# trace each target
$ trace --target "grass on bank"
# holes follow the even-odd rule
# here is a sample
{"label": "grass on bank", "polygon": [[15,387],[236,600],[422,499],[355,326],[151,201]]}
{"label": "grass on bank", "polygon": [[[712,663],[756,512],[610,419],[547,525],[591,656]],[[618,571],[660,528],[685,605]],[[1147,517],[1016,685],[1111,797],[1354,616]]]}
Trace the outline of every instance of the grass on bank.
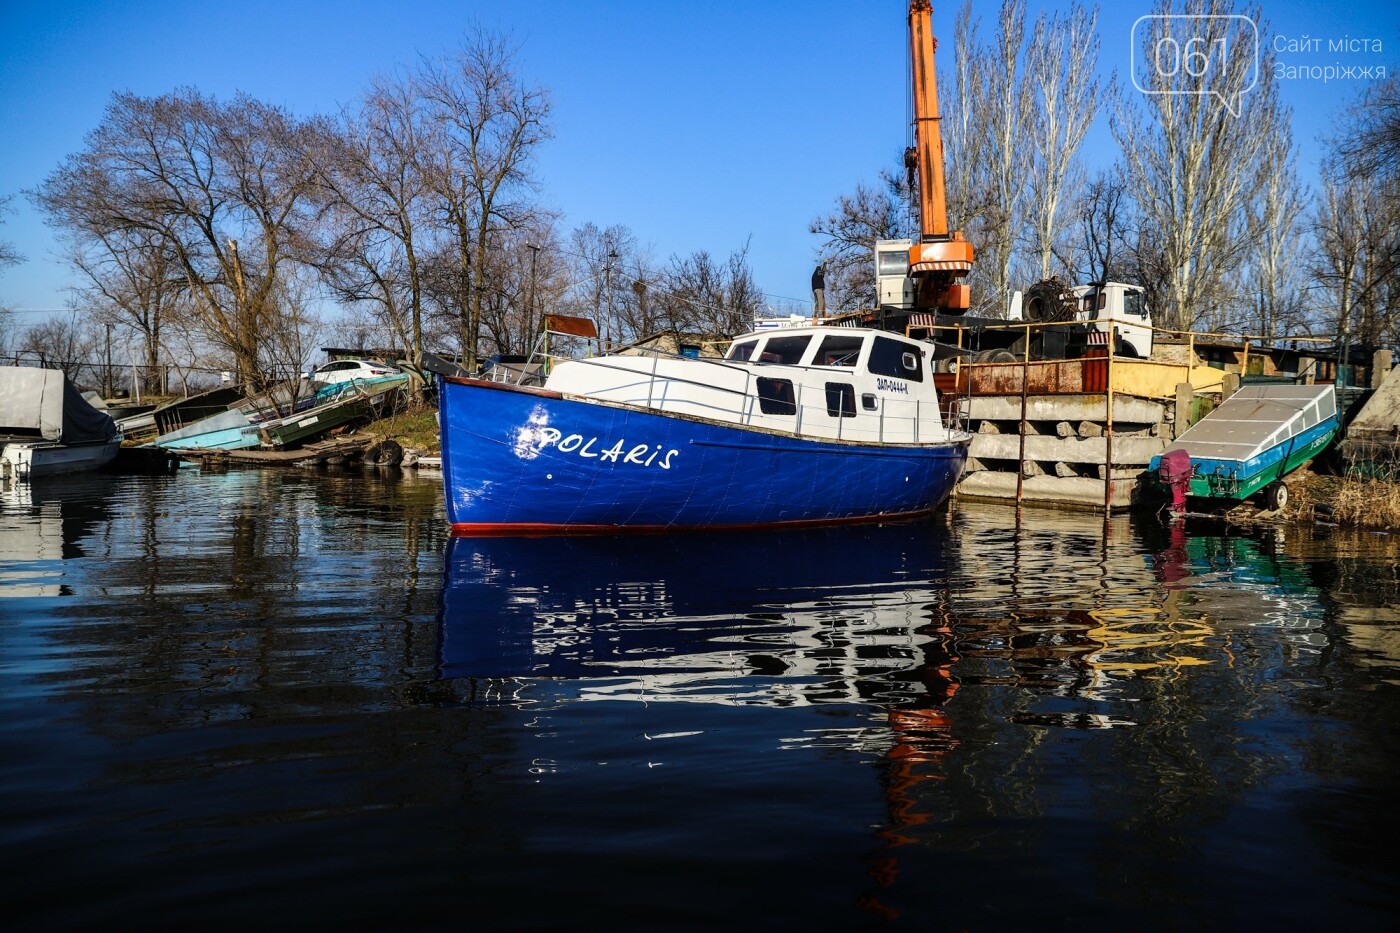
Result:
{"label": "grass on bank", "polygon": [[404,412],[371,423],[362,430],[384,439],[396,440],[405,450],[417,450],[421,455],[438,456],[441,448],[436,406],[416,404]]}
{"label": "grass on bank", "polygon": [[[1351,474],[1339,476],[1314,472],[1310,469],[1302,469],[1286,478],[1292,498],[1289,505],[1271,519],[1323,521],[1351,527],[1400,531],[1400,483]],[[1232,519],[1238,518],[1247,525],[1258,512],[1255,504],[1247,503],[1231,514]]]}

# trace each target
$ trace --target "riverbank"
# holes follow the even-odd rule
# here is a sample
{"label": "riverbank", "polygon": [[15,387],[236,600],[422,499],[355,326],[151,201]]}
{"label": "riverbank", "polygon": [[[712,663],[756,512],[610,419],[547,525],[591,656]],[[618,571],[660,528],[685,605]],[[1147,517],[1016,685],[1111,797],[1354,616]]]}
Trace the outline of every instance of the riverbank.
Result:
{"label": "riverbank", "polygon": [[406,453],[412,452],[419,456],[440,456],[441,448],[436,406],[412,406],[409,410],[368,424],[361,430],[374,436],[379,440],[393,440],[400,444]]}
{"label": "riverbank", "polygon": [[1283,509],[1275,511],[1264,510],[1252,503],[1246,503],[1227,513],[1226,517],[1230,522],[1241,525],[1274,524],[1287,522],[1320,523],[1375,531],[1400,532],[1400,483],[1353,476],[1341,476],[1316,472],[1310,467],[1299,470],[1287,478],[1291,501]]}

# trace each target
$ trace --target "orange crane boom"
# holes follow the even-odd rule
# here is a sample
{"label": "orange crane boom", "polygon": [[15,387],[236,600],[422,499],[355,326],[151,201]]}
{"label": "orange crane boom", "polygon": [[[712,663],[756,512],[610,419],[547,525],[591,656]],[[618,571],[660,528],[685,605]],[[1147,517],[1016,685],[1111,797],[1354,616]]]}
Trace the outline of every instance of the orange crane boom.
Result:
{"label": "orange crane boom", "polygon": [[974,260],[974,249],[959,231],[950,233],[947,215],[943,153],[937,95],[934,53],[938,44],[932,33],[932,8],[930,0],[911,0],[909,15],[915,130],[915,146],[907,156],[917,169],[920,198],[920,242],[911,247],[909,253],[909,274],[918,284],[915,300],[916,307],[959,313],[970,307],[969,287],[957,281],[971,270]]}

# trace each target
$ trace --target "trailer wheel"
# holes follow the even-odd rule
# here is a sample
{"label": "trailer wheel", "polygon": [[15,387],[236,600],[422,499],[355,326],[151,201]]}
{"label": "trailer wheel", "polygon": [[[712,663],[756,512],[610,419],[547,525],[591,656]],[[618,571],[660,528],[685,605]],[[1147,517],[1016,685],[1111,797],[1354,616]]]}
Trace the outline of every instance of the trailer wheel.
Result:
{"label": "trailer wheel", "polygon": [[1267,508],[1271,510],[1281,510],[1286,506],[1289,500],[1289,491],[1287,485],[1282,481],[1277,481],[1264,488],[1264,498]]}

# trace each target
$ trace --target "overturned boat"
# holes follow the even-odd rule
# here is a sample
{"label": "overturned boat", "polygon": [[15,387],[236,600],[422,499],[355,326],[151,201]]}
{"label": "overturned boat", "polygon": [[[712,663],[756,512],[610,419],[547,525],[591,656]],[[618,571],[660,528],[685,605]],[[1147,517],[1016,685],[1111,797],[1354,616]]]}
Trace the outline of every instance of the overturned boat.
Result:
{"label": "overturned boat", "polygon": [[439,376],[439,413],[448,517],[457,534],[536,534],[760,527],[883,520],[928,513],[945,500],[964,468],[970,436],[945,424],[932,377],[929,345],[882,332],[810,327],[750,334],[735,340],[723,360],[661,354],[609,355],[557,363],[542,388]]}
{"label": "overturned boat", "polygon": [[351,422],[378,417],[402,400],[403,392],[410,380],[406,374],[373,379],[358,379],[330,384],[285,384],[260,395],[239,398],[216,413],[173,429],[151,441],[152,445],[175,451],[235,450],[259,447],[274,448],[304,443]]}

